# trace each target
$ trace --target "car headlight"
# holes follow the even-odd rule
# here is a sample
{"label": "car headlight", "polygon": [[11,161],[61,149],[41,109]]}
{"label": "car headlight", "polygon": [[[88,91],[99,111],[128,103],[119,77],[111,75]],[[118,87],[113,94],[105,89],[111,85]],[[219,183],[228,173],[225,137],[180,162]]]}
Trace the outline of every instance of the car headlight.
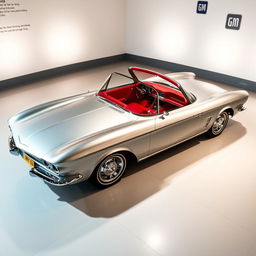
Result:
{"label": "car headlight", "polygon": [[57,174],[61,173],[60,172],[57,167],[50,163],[46,161],[44,161],[45,167],[54,172]]}

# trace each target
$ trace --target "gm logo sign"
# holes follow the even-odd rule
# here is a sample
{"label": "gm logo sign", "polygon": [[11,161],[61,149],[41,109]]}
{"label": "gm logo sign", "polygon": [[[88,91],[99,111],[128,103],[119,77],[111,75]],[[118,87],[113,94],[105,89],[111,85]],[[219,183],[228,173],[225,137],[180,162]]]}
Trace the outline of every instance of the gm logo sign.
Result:
{"label": "gm logo sign", "polygon": [[197,13],[202,14],[206,14],[207,12],[208,5],[208,1],[198,1],[197,6]]}
{"label": "gm logo sign", "polygon": [[227,16],[225,28],[230,29],[237,30],[241,29],[240,28],[242,17],[242,15],[234,14],[228,14]]}

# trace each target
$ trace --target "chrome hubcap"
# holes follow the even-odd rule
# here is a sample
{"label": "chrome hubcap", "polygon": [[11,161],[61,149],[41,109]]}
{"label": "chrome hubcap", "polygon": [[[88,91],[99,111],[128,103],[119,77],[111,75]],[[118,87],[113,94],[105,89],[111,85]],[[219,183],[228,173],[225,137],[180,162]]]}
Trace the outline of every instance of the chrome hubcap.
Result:
{"label": "chrome hubcap", "polygon": [[222,132],[225,127],[227,118],[225,113],[221,113],[223,114],[219,115],[213,125],[212,130],[212,131],[215,135],[220,133],[221,132]]}
{"label": "chrome hubcap", "polygon": [[120,155],[114,155],[107,158],[103,161],[99,167],[98,176],[99,180],[103,183],[107,183],[112,182],[119,178],[122,174],[126,166],[126,163],[124,158]]}

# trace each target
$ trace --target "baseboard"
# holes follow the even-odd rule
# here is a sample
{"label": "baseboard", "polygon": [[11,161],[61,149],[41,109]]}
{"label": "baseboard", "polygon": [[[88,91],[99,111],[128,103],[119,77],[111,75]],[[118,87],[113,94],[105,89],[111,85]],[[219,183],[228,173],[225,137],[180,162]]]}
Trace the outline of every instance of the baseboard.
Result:
{"label": "baseboard", "polygon": [[130,54],[123,54],[107,57],[97,59],[63,66],[38,72],[17,77],[5,80],[0,81],[0,90],[18,86],[33,82],[50,78],[60,76],[64,74],[75,72],[87,69],[120,61],[129,61],[138,63],[142,65],[147,65],[155,67],[167,69],[171,71],[180,72],[185,71],[190,72],[194,72],[199,78],[203,78],[218,82],[227,84],[252,91],[256,91],[256,82],[240,78],[227,75],[206,70],[184,65],[151,58]]}
{"label": "baseboard", "polygon": [[241,88],[253,91],[256,91],[256,82],[240,78],[227,75],[210,71],[197,68],[170,62],[160,60],[136,55],[129,54],[125,54],[124,58],[129,61],[135,62],[146,65],[153,66],[160,68],[168,69],[172,71],[179,72],[183,72],[185,71],[190,72],[194,72],[195,73],[197,77],[208,79],[214,81],[231,85]]}
{"label": "baseboard", "polygon": [[46,79],[55,77],[60,76],[65,74],[79,71],[107,64],[113,63],[124,60],[125,58],[125,54],[122,54],[118,55],[107,57],[81,62],[59,67],[41,71],[9,79],[0,81],[0,90],[2,89],[6,89],[17,86]]}

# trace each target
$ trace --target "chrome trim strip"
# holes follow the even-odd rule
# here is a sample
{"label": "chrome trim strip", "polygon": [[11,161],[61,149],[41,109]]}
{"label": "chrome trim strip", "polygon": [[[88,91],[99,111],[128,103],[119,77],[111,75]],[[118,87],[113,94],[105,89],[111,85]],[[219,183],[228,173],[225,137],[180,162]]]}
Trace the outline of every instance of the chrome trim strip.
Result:
{"label": "chrome trim strip", "polygon": [[159,153],[171,148],[182,143],[198,136],[206,132],[208,130],[204,130],[204,131],[197,134],[188,138],[178,142],[170,146],[160,150],[151,154],[147,155],[147,156],[140,159],[138,159],[138,163],[139,162],[148,158]]}

